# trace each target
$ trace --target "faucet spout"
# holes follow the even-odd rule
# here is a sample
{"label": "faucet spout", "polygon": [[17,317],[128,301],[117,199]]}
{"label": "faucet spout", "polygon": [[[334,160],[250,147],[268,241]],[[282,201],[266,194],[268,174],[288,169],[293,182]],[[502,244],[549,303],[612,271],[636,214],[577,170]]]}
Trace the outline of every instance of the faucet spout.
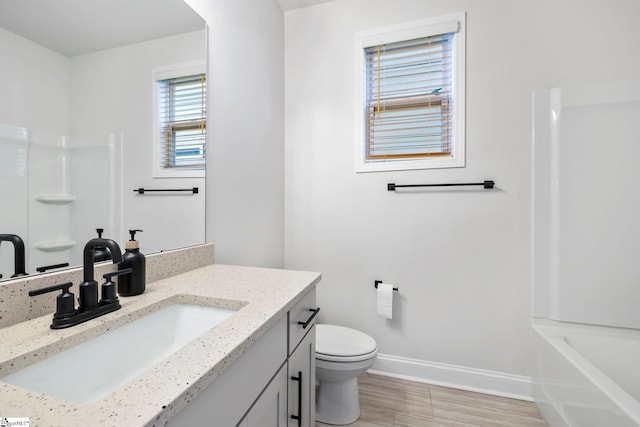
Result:
{"label": "faucet spout", "polygon": [[29,274],[25,270],[25,248],[23,240],[17,235],[13,234],[0,234],[0,245],[2,241],[7,241],[13,243],[14,249],[14,267],[15,273],[11,277],[13,278]]}
{"label": "faucet spout", "polygon": [[112,256],[113,263],[118,263],[122,262],[121,250],[118,244],[114,240],[102,238],[95,238],[88,241],[84,247],[83,258],[83,279],[86,283],[94,280],[94,249],[97,247],[108,247]]}

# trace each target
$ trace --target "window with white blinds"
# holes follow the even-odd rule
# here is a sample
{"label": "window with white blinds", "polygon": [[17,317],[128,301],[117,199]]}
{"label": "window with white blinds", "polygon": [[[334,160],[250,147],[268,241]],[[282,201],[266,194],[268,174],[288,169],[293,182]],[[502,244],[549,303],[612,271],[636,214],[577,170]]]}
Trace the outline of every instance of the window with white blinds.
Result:
{"label": "window with white blinds", "polygon": [[453,33],[375,46],[366,49],[367,89],[367,159],[404,158],[422,157],[438,155],[450,155],[452,143],[452,131],[451,127],[453,115],[452,82],[452,45]]}
{"label": "window with white blinds", "polygon": [[464,55],[464,37],[461,33],[464,29],[464,15],[411,23],[403,26],[369,32],[362,37],[361,45],[363,62],[363,91],[360,101],[364,103],[361,138],[358,153],[359,158],[358,171],[390,170],[464,166],[464,130],[463,125],[464,85]]}
{"label": "window with white blinds", "polygon": [[206,79],[204,74],[191,75],[158,80],[157,84],[158,92],[159,155],[160,169],[204,169],[205,165],[206,129]]}

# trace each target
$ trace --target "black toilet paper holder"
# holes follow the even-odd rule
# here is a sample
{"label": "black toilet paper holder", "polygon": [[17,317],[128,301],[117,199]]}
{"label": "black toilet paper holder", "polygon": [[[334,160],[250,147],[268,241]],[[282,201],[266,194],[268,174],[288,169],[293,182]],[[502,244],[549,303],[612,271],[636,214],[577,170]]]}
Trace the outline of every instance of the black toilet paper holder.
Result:
{"label": "black toilet paper holder", "polygon": [[[383,281],[379,280],[375,280],[374,283],[375,288],[377,289],[379,284],[383,283]],[[393,291],[398,291],[398,287],[393,287]]]}

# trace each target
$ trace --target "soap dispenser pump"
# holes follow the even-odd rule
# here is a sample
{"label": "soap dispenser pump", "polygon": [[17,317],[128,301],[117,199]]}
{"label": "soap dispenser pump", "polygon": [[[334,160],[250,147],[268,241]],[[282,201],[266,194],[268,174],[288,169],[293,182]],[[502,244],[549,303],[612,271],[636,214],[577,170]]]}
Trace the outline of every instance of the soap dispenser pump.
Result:
{"label": "soap dispenser pump", "polygon": [[139,251],[139,243],[135,238],[136,232],[142,232],[142,230],[135,229],[129,231],[131,239],[125,243],[125,252],[122,257],[123,261],[119,265],[119,269],[131,268],[131,273],[118,277],[118,294],[121,296],[133,296],[141,294],[145,291],[146,277],[146,263],[145,256]]}

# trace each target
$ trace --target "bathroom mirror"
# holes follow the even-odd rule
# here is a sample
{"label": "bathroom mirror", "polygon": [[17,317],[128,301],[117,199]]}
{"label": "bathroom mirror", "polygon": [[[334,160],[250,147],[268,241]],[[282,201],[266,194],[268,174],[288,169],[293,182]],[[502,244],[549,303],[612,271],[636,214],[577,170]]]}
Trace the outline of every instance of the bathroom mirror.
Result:
{"label": "bathroom mirror", "polygon": [[[128,228],[145,230],[136,236],[144,254],[204,243],[204,171],[159,177],[154,171],[154,146],[157,142],[155,73],[159,70],[204,68],[206,61],[206,23],[182,0],[3,0],[0,4],[0,145],[0,234],[16,234],[24,240],[26,252],[26,270],[29,275],[37,274],[36,268],[62,264],[81,265],[84,243],[97,235],[96,228],[104,229],[103,237],[116,240],[123,250]],[[14,272],[14,247],[9,241],[0,244],[0,281],[7,280]],[[137,188],[156,189],[199,189],[186,192],[135,192]]]}

